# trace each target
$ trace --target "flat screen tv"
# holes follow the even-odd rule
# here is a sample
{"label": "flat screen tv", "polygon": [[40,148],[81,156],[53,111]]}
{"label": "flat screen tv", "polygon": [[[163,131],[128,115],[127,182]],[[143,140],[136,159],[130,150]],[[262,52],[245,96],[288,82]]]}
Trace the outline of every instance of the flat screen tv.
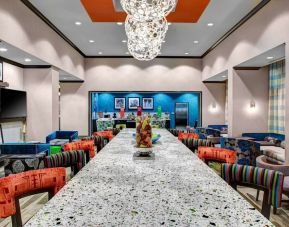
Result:
{"label": "flat screen tv", "polygon": [[23,118],[27,117],[27,97],[26,92],[22,91],[7,89],[0,89],[0,120],[11,119],[19,118]]}

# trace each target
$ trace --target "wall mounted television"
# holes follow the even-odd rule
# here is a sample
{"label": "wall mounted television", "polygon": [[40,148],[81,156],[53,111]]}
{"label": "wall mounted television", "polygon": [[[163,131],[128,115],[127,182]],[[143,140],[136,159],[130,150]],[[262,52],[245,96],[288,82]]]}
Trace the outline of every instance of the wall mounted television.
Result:
{"label": "wall mounted television", "polygon": [[26,92],[22,91],[7,89],[3,88],[1,89],[0,90],[0,120],[6,120],[18,118],[26,118],[27,116],[27,96]]}

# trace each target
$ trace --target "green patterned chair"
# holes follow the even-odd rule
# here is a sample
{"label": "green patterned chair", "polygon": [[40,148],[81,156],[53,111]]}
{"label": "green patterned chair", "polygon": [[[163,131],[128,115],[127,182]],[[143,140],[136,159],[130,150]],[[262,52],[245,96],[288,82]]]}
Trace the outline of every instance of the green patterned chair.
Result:
{"label": "green patterned chair", "polygon": [[246,165],[230,164],[222,164],[221,173],[222,178],[230,185],[235,189],[237,189],[237,185],[245,186],[253,188],[264,191],[263,201],[261,213],[269,220],[270,216],[271,204],[275,209],[281,206],[282,195],[284,176],[281,172],[262,168],[251,166]]}
{"label": "green patterned chair", "polygon": [[213,143],[212,145],[211,141],[205,139],[201,139],[187,138],[188,139],[184,139],[183,138],[182,143],[185,145],[193,152],[195,153],[198,149],[198,147],[202,146],[203,147],[213,147]]}

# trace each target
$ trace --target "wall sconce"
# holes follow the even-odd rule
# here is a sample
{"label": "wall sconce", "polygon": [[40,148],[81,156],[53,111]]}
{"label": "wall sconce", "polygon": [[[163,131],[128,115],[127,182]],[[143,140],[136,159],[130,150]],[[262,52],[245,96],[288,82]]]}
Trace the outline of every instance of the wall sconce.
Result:
{"label": "wall sconce", "polygon": [[215,101],[212,105],[212,108],[215,109],[216,109],[216,105],[217,106]]}
{"label": "wall sconce", "polygon": [[255,108],[256,104],[255,105],[255,101],[252,100],[250,103],[250,108]]}

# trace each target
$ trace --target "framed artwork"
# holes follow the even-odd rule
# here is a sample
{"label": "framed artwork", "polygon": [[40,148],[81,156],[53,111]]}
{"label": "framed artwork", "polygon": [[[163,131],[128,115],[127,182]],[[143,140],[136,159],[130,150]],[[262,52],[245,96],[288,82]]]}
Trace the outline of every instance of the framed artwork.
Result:
{"label": "framed artwork", "polygon": [[140,107],[140,98],[136,97],[129,97],[128,100],[128,108],[130,109],[134,109],[136,110],[139,105]]}
{"label": "framed artwork", "polygon": [[154,108],[154,99],[150,97],[151,98],[142,98],[142,108],[145,110],[153,110]]}
{"label": "framed artwork", "polygon": [[114,99],[114,108],[117,109],[121,109],[119,108],[124,107],[125,109],[126,105],[126,98],[122,97],[117,97],[115,98]]}
{"label": "framed artwork", "polygon": [[4,62],[0,61],[0,82],[3,82],[3,63]]}

